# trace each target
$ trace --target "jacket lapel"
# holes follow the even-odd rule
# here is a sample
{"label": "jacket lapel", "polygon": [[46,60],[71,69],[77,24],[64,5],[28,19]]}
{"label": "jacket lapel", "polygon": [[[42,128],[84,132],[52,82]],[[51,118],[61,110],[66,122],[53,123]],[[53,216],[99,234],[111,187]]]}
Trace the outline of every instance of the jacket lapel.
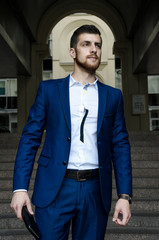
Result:
{"label": "jacket lapel", "polygon": [[64,115],[67,126],[70,132],[71,130],[71,123],[70,110],[69,93],[69,76],[63,79],[60,79],[57,84],[58,85],[59,97],[61,102],[62,108]]}
{"label": "jacket lapel", "polygon": [[[59,95],[64,115],[68,129],[71,131],[71,122],[70,111],[69,94],[69,76],[65,78],[58,81],[57,86],[58,84]],[[98,111],[97,128],[97,136],[99,135],[103,119],[106,106],[108,92],[105,86],[99,82],[97,82],[98,84],[98,94],[99,100]]]}
{"label": "jacket lapel", "polygon": [[106,107],[108,92],[106,87],[103,83],[102,85],[98,80],[97,84],[98,82],[98,96],[99,100],[98,107],[98,113],[97,128],[97,136],[99,136],[100,131],[102,124],[103,119]]}

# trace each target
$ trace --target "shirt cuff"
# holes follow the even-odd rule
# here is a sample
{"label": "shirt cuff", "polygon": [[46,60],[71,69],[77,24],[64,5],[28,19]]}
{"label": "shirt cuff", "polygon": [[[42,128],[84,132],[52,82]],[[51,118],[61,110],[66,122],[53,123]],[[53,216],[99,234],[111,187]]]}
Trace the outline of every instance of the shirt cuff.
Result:
{"label": "shirt cuff", "polygon": [[13,193],[20,192],[20,191],[24,192],[28,192],[27,191],[26,189],[16,189],[18,190],[14,190]]}

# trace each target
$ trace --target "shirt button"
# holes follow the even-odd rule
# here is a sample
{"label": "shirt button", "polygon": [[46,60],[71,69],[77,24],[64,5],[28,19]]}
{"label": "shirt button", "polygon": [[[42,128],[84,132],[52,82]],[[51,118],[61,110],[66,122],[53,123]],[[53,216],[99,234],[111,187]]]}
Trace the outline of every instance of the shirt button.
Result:
{"label": "shirt button", "polygon": [[83,95],[86,95],[87,94],[87,90],[85,89],[83,89]]}
{"label": "shirt button", "polygon": [[66,161],[63,161],[62,164],[65,165],[66,165]]}
{"label": "shirt button", "polygon": [[67,137],[67,141],[71,141],[71,138],[69,137]]}

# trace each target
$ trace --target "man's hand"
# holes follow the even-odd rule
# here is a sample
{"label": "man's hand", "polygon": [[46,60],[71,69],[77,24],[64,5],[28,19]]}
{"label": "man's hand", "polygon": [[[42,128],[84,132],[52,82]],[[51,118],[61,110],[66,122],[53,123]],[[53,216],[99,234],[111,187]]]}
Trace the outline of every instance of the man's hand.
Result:
{"label": "man's hand", "polygon": [[[128,222],[131,216],[130,206],[128,200],[123,199],[119,199],[116,204],[115,209],[115,211],[113,217],[113,222],[114,222],[118,225],[125,226]],[[122,219],[119,218],[119,214],[123,215],[122,216]]]}
{"label": "man's hand", "polygon": [[27,192],[21,191],[14,193],[12,198],[11,205],[10,205],[13,210],[16,214],[17,218],[21,220],[22,221],[23,221],[21,213],[22,211],[22,207],[26,205],[28,210],[31,213],[29,214],[34,214],[32,208],[30,199]]}

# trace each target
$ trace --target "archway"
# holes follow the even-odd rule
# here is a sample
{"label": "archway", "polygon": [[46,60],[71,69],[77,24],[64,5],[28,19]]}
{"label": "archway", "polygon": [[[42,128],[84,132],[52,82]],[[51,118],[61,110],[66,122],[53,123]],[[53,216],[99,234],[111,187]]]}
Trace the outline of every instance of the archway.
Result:
{"label": "archway", "polygon": [[[58,22],[67,15],[79,12],[86,12],[94,15],[102,19],[109,26],[113,33],[115,38],[114,49],[114,54],[121,58],[122,66],[122,89],[124,98],[125,106],[125,114],[127,125],[129,130],[141,130],[148,129],[149,124],[147,115],[132,115],[132,96],[134,93],[137,94],[141,92],[147,94],[147,90],[145,84],[145,79],[147,76],[143,74],[141,75],[134,75],[132,68],[132,42],[126,38],[127,34],[126,28],[122,18],[118,12],[107,2],[101,2],[94,0],[89,0],[86,2],[82,0],[80,2],[76,2],[73,0],[68,1],[58,1],[49,8],[41,18],[37,32],[37,42],[32,45],[32,76],[24,82],[22,78],[19,82],[21,86],[19,86],[20,90],[23,88],[23,93],[21,90],[21,97],[19,97],[19,105],[22,108],[18,112],[22,112],[24,116],[20,123],[26,121],[30,107],[34,100],[39,83],[42,79],[42,67],[43,59],[49,56],[49,49],[47,41],[50,33],[52,29],[56,24]],[[18,124],[20,129],[22,129],[22,125],[21,127],[18,118]],[[25,114],[24,111],[24,106],[26,106]],[[25,102],[21,103],[24,101],[24,94],[25,96]],[[30,94],[30,88],[32,91]]]}
{"label": "archway", "polygon": [[94,15],[102,19],[109,26],[113,33],[115,38],[115,41],[118,41],[124,39],[126,35],[126,27],[121,17],[114,7],[107,2],[98,2],[94,0],[92,1],[90,0],[86,2],[84,1],[76,2],[72,0],[66,2],[64,1],[58,2],[57,4],[53,4],[45,13],[42,17],[40,22],[39,25],[37,33],[37,42],[42,44],[46,44],[47,42],[48,37],[52,29],[57,23],[58,22],[65,17],[71,14],[79,12],[86,12],[90,14]]}
{"label": "archway", "polygon": [[[51,58],[44,60],[43,79],[44,80],[51,78],[56,79],[65,77],[73,71],[74,67],[73,61],[69,53],[70,43],[70,39],[73,32],[80,26],[84,24],[92,24],[96,26],[100,30],[102,38],[102,54],[100,67],[97,70],[96,74],[99,80],[104,83],[111,86],[116,87],[115,70],[115,57],[113,53],[114,36],[112,32],[108,26],[104,21],[97,17],[93,15],[85,13],[75,13],[77,14],[72,14],[64,18],[57,23],[51,32],[49,39]],[[51,67],[51,69],[48,68]]]}

